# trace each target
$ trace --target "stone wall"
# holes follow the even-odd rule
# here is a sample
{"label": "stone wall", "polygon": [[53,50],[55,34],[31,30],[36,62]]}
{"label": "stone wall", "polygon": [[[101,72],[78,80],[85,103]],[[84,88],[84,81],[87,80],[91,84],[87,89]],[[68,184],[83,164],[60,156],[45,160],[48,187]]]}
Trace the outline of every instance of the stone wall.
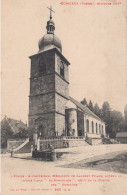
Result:
{"label": "stone wall", "polygon": [[55,113],[55,131],[56,131],[58,136],[64,135],[65,133],[65,116],[57,113]]}
{"label": "stone wall", "polygon": [[39,142],[39,146],[41,143],[44,149],[48,147],[48,143],[49,144],[53,145],[55,149],[58,148],[74,147],[85,146],[83,147],[90,145],[84,140],[79,140],[71,139],[73,140],[69,139],[71,140],[40,140]]}
{"label": "stone wall", "polygon": [[54,77],[56,77],[52,74],[47,74],[49,75],[44,75],[40,77],[31,78],[30,87],[30,93],[31,97],[33,95],[42,94],[50,92],[54,92],[55,88],[55,81]]}
{"label": "stone wall", "polygon": [[55,94],[55,108],[56,112],[58,112],[64,115],[65,115],[65,107],[67,103],[68,100],[60,95],[59,94]]}
{"label": "stone wall", "polygon": [[29,113],[30,115],[34,115],[44,113],[51,112],[55,111],[55,93],[48,93],[50,94],[45,94],[36,96],[30,97],[29,102]]}
{"label": "stone wall", "polygon": [[44,149],[47,148],[48,148],[48,144],[51,144],[55,149],[58,148],[64,148],[65,146],[65,141],[63,140],[40,140],[40,146],[41,144]]}
{"label": "stone wall", "polygon": [[49,51],[46,51],[42,53],[37,54],[29,58],[31,58],[31,76],[32,78],[37,77],[43,76],[41,75],[43,74],[39,72],[39,66],[42,64],[46,65],[46,70],[45,74],[53,73],[54,72],[55,64],[55,51],[51,50],[47,50]]}
{"label": "stone wall", "polygon": [[61,78],[57,75],[55,75],[55,90],[62,95],[68,98],[69,98],[69,90],[68,83],[66,82]]}

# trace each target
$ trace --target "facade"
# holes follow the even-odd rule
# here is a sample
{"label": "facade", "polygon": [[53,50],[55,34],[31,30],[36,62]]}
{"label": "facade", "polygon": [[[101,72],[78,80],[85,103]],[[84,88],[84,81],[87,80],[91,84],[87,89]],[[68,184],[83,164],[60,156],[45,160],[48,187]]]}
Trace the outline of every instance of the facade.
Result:
{"label": "facade", "polygon": [[29,105],[29,126],[31,135],[36,132],[42,138],[46,137],[63,136],[75,136],[73,137],[90,135],[105,135],[105,126],[104,122],[86,107],[81,104],[69,96],[69,67],[70,63],[68,61],[62,53],[62,45],[60,40],[54,33],[55,29],[55,25],[52,19],[51,11],[50,14],[50,19],[47,23],[46,30],[47,28],[47,33],[42,38],[39,42],[39,51],[37,54],[30,56],[31,62],[30,88]]}
{"label": "facade", "polygon": [[105,123],[97,116],[87,107],[80,103],[76,100],[74,98],[70,97],[65,109],[66,115],[66,121],[67,131],[66,135],[69,136],[83,136],[96,137],[100,137],[100,135],[106,135],[105,127]]}

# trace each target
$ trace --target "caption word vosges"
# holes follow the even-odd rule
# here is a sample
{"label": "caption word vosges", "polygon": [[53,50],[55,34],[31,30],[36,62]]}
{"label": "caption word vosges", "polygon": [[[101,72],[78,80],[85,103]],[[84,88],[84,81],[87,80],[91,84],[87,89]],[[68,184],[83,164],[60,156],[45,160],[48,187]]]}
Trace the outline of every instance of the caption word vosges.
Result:
{"label": "caption word vosges", "polygon": [[97,6],[95,5],[100,6],[113,6],[118,5],[116,6],[121,5],[122,5],[122,1],[110,2],[110,0],[108,1],[105,0],[104,2],[100,1],[96,2],[90,1],[87,2],[83,1],[85,2],[79,1],[75,2],[77,1],[65,1],[67,2],[62,1],[61,0],[60,5],[65,6],[71,6],[69,5],[74,6],[82,6],[80,5],[84,6],[82,5],[87,6]]}

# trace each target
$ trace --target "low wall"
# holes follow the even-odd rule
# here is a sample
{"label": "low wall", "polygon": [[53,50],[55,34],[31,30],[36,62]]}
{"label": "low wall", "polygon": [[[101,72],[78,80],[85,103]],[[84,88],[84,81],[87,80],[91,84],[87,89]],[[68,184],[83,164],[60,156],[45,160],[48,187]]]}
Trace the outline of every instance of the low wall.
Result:
{"label": "low wall", "polygon": [[53,149],[60,148],[75,147],[82,146],[86,146],[89,144],[83,139],[70,139],[64,140],[60,139],[62,140],[37,140],[39,141],[38,146],[38,150],[40,150],[40,146],[41,144],[43,149],[44,149],[48,148],[48,144],[50,144],[55,148]]}
{"label": "low wall", "polygon": [[[53,149],[60,148],[65,148],[69,147],[69,142],[64,140],[40,140],[39,142],[39,146],[42,145],[43,150],[44,149],[48,148],[48,144],[50,144],[55,148]],[[37,148],[39,149],[41,148]]]}

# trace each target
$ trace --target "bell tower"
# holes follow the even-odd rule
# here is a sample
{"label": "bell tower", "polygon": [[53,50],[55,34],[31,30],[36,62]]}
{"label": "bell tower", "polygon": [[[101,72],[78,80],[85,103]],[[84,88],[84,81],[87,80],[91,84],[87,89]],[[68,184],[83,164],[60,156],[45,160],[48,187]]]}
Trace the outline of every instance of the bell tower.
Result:
{"label": "bell tower", "polygon": [[[47,23],[46,30],[47,28],[47,33],[42,38],[39,42],[39,52],[36,54],[29,57],[31,61],[30,85],[29,106],[29,125],[30,129],[37,130],[41,137],[46,137],[59,136],[64,135],[65,131],[65,107],[69,99],[69,66],[70,64],[66,58],[62,54],[62,47],[60,39],[54,34],[55,24],[52,19],[52,14],[53,10],[50,6],[50,19]],[[32,130],[30,134],[33,134]]]}

